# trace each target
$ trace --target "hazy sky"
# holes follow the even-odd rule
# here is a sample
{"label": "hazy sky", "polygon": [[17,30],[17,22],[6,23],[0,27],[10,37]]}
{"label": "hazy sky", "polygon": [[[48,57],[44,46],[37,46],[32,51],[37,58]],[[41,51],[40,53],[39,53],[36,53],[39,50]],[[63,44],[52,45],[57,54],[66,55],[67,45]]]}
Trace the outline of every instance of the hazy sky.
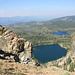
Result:
{"label": "hazy sky", "polygon": [[4,17],[19,16],[42,16],[57,17],[62,16],[75,15],[75,0],[0,0],[0,17]]}

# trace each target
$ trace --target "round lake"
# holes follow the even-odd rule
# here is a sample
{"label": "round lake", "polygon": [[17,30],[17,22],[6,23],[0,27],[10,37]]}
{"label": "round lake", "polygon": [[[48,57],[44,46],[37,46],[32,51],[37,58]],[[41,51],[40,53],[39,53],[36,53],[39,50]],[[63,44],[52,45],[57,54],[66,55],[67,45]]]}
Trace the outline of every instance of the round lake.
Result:
{"label": "round lake", "polygon": [[67,51],[63,48],[58,45],[43,45],[39,46],[36,46],[33,51],[32,53],[37,60],[41,63],[45,63],[53,60],[57,60],[57,59],[61,58],[61,57],[66,55]]}

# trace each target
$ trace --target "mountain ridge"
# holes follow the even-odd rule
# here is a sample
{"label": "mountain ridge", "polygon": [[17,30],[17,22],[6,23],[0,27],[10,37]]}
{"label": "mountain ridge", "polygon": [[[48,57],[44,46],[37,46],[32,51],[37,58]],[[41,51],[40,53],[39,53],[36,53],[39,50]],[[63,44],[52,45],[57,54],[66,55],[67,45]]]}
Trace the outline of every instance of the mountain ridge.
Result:
{"label": "mountain ridge", "polygon": [[25,22],[38,21],[45,21],[50,19],[50,17],[46,18],[47,17],[40,17],[28,16],[16,16],[14,17],[0,17],[0,25],[5,25],[14,23],[21,22]]}
{"label": "mountain ridge", "polygon": [[0,25],[6,25],[15,23],[24,22],[29,22],[36,21],[34,22],[47,21],[75,21],[75,16],[69,16],[61,17],[53,19],[50,17],[40,17],[28,16],[17,16],[13,17],[0,17]]}
{"label": "mountain ridge", "polygon": [[75,15],[73,16],[68,16],[60,17],[52,20],[55,21],[75,21]]}

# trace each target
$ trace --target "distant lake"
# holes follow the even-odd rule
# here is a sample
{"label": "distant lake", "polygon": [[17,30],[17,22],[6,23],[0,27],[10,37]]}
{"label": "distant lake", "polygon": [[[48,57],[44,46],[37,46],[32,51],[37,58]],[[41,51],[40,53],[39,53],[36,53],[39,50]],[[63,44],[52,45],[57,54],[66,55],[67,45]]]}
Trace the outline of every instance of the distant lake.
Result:
{"label": "distant lake", "polygon": [[60,31],[58,31],[51,34],[61,36],[64,35],[70,35],[68,33]]}
{"label": "distant lake", "polygon": [[41,63],[45,63],[53,60],[57,60],[57,59],[61,58],[61,57],[66,55],[67,51],[63,48],[58,45],[43,45],[39,46],[36,46],[33,51],[32,53],[37,60]]}

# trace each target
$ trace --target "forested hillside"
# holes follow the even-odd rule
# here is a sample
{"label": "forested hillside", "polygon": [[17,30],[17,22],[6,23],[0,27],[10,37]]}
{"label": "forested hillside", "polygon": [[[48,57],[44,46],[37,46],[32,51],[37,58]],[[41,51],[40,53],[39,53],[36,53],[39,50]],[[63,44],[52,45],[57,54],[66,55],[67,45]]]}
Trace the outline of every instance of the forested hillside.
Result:
{"label": "forested hillside", "polygon": [[[63,42],[65,45],[66,43],[70,44],[70,41],[72,33],[75,32],[75,22],[65,21],[43,21],[39,22],[22,22],[8,25],[7,28],[12,30],[17,34],[24,38],[25,38],[30,41],[31,41],[33,45],[38,45],[43,44],[41,45],[45,44],[50,44],[57,43],[61,42],[59,43]],[[56,36],[51,33],[58,31],[58,30],[61,31],[63,31],[68,33],[71,35],[69,35],[57,36]]]}
{"label": "forested hillside", "polygon": [[55,19],[53,20],[60,21],[75,21],[75,16],[65,16],[67,17],[63,17]]}

